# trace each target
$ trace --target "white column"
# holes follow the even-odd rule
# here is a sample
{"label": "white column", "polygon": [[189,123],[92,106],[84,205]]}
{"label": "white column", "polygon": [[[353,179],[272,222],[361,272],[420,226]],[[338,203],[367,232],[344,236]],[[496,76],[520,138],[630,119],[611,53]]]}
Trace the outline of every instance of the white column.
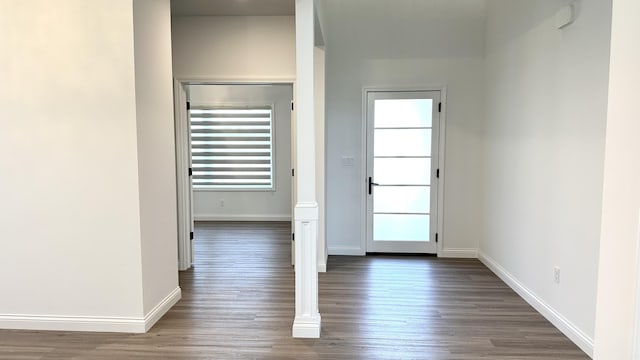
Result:
{"label": "white column", "polygon": [[314,48],[314,66],[315,70],[314,81],[315,92],[314,97],[315,105],[315,137],[316,141],[315,145],[316,151],[316,193],[319,210],[317,245],[317,266],[318,272],[326,272],[327,262],[327,250],[325,224],[326,224],[325,169],[325,152],[324,148],[325,134],[324,135],[325,124],[325,50],[316,45]]}
{"label": "white column", "polygon": [[604,180],[597,303],[595,331],[594,359],[601,360],[617,359],[622,360],[640,359],[640,293],[639,289],[640,271],[639,249],[640,183],[640,143],[637,138],[640,131],[640,110],[637,99],[640,92],[640,50],[637,45],[640,34],[640,3],[636,0],[613,0],[613,8],[608,112],[606,135]]}
{"label": "white column", "polygon": [[321,318],[318,309],[317,243],[318,213],[318,205],[316,201],[315,157],[314,88],[314,7],[313,0],[296,0],[296,99],[295,110],[297,114],[297,158],[296,171],[297,191],[297,203],[294,210],[296,242],[295,251],[295,314],[292,332],[294,337],[307,338],[320,338]]}

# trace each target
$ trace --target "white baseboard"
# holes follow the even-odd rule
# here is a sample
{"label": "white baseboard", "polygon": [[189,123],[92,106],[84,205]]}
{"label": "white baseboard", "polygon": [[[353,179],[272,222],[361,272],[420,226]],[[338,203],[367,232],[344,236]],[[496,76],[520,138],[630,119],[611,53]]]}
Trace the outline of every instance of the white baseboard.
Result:
{"label": "white baseboard", "polygon": [[478,256],[478,250],[474,248],[470,248],[466,249],[462,248],[463,249],[442,249],[438,256],[442,258],[469,258],[476,259]]}
{"label": "white baseboard", "polygon": [[[444,258],[471,258],[475,259],[478,255],[478,250],[474,248],[467,249],[444,249],[440,252],[439,257]],[[350,256],[362,256],[366,254],[361,248],[357,247],[330,247],[328,250],[329,255]]]}
{"label": "white baseboard", "polygon": [[541,314],[577,345],[581,349],[589,356],[593,358],[594,340],[586,334],[552,307],[521,283],[511,274],[494,260],[479,250],[478,255],[479,260],[495,273],[501,279]]}
{"label": "white baseboard", "polygon": [[146,332],[152,328],[158,320],[160,320],[181,298],[181,290],[179,286],[168,295],[162,300],[145,316],[144,321],[144,332]]}
{"label": "white baseboard", "polygon": [[327,249],[326,251],[325,249],[324,256],[321,256],[321,258],[317,263],[317,271],[319,272],[323,272],[323,273],[327,271],[328,255]]}
{"label": "white baseboard", "polygon": [[328,250],[328,255],[354,256],[361,256],[365,255],[365,252],[359,247],[329,247]]}
{"label": "white baseboard", "polygon": [[1,314],[0,317],[0,329],[29,330],[62,331],[105,332],[132,333],[145,333],[145,322],[144,318],[127,317],[99,317],[77,316],[34,315]]}
{"label": "white baseboard", "polygon": [[306,317],[296,317],[293,324],[292,331],[292,336],[295,338],[319,338],[321,329],[321,319],[319,315],[315,317],[304,316]]}
{"label": "white baseboard", "polygon": [[216,214],[194,214],[194,221],[292,221],[292,215],[283,214],[279,215],[265,214],[234,214],[230,215]]}
{"label": "white baseboard", "polygon": [[164,299],[145,317],[101,317],[79,316],[35,315],[5,314],[0,314],[0,329],[33,330],[58,331],[110,332],[127,333],[144,333],[150,329],[181,297],[180,287],[176,289]]}

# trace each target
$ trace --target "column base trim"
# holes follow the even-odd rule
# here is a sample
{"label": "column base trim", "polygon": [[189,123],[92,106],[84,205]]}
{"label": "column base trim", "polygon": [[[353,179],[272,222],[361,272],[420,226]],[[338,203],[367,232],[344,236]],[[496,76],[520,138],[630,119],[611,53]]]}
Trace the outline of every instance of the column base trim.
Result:
{"label": "column base trim", "polygon": [[319,338],[321,330],[321,318],[319,314],[314,317],[309,316],[301,317],[296,317],[293,324],[292,329],[292,336],[295,338]]}

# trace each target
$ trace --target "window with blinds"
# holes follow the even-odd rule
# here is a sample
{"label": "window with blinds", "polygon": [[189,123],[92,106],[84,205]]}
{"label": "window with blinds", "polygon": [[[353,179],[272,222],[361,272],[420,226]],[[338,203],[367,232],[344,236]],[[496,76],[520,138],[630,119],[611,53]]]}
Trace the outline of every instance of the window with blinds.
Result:
{"label": "window with blinds", "polygon": [[192,180],[194,189],[231,190],[268,190],[273,188],[273,112],[271,106],[253,107],[204,107],[192,106],[189,112],[191,135],[192,166],[193,170]]}

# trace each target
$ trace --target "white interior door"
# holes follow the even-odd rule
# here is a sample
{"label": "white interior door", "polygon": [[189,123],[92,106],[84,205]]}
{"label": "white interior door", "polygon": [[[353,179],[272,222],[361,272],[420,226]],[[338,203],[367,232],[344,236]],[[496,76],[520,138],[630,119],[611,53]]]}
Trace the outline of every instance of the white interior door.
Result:
{"label": "white interior door", "polygon": [[193,216],[192,187],[190,172],[191,164],[189,116],[187,103],[188,99],[187,89],[185,84],[176,81],[174,89],[175,90],[176,150],[177,188],[178,212],[178,254],[179,270],[185,270],[189,268],[193,265],[193,233],[194,229]]}
{"label": "white interior door", "polygon": [[188,214],[189,230],[190,228],[188,251],[190,266],[193,266],[195,253],[194,248],[194,236],[195,230],[194,211],[193,188],[193,166],[191,138],[192,138],[191,129],[191,108],[189,100],[187,103],[187,117],[189,125],[187,127],[187,139],[188,149],[187,153],[188,157],[188,199],[189,205]]}
{"label": "white interior door", "polygon": [[366,180],[367,202],[367,252],[414,253],[436,253],[437,202],[438,152],[440,97],[440,91],[409,91],[405,92],[371,91],[366,95],[367,107],[367,176]]}

